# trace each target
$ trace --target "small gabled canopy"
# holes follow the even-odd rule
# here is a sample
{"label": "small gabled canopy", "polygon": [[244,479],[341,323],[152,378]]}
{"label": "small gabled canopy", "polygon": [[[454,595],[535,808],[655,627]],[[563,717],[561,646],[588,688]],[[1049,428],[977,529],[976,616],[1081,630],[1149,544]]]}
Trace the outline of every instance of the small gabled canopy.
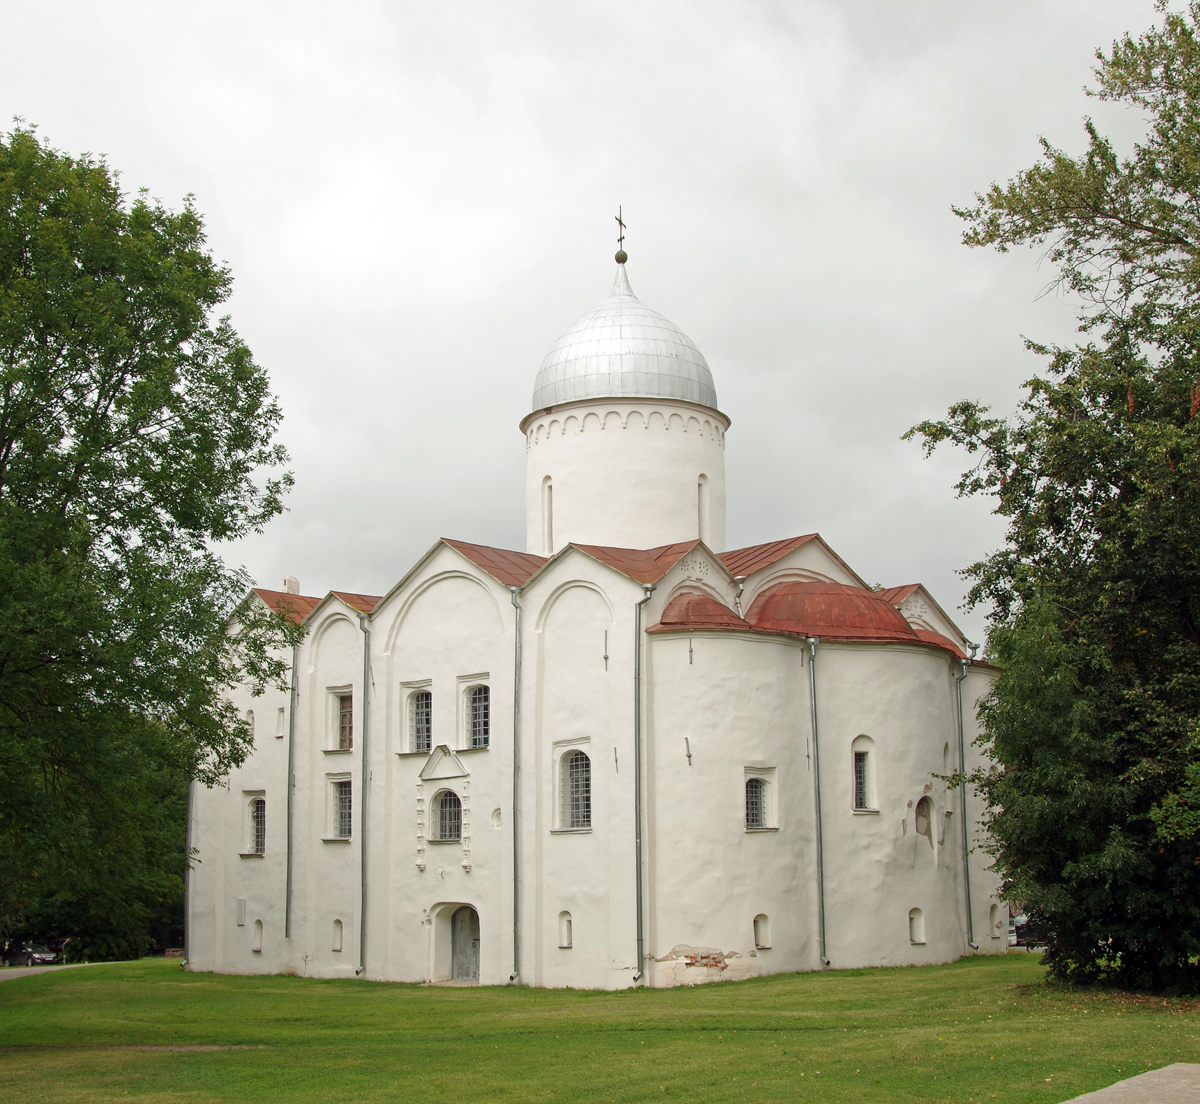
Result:
{"label": "small gabled canopy", "polygon": [[421,781],[433,781],[469,777],[469,772],[453,750],[446,744],[435,747],[419,773]]}
{"label": "small gabled canopy", "polygon": [[294,624],[301,624],[314,609],[321,603],[322,599],[310,596],[306,596],[261,588],[253,588],[252,592],[256,595],[274,612],[280,614]]}
{"label": "small gabled canopy", "polygon": [[663,611],[659,622],[646,630],[650,633],[708,629],[755,631],[754,627],[726,606],[707,594],[695,592],[682,592],[671,599]]}

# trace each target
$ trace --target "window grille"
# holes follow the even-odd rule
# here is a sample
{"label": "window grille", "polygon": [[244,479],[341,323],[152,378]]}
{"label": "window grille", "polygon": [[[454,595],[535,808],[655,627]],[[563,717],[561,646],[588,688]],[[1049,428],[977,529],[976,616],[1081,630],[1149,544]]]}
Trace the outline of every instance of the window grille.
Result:
{"label": "window grille", "polygon": [[421,691],[412,695],[410,702],[410,724],[413,750],[419,752],[431,751],[432,727],[432,694],[428,691]]}
{"label": "window grille", "polygon": [[565,755],[562,761],[562,808],[561,823],[563,828],[591,828],[591,782],[590,759],[584,752],[575,750]]}
{"label": "window grille", "polygon": [[470,746],[474,748],[488,747],[490,739],[490,688],[486,686],[478,686],[471,689],[469,696],[469,724]]}
{"label": "window grille", "polygon": [[266,831],[266,801],[262,798],[254,798],[251,803],[252,853],[261,855],[265,853]]}
{"label": "window grille", "polygon": [[745,827],[750,828],[762,828],[766,826],[766,807],[765,794],[766,784],[761,778],[748,778],[745,784]]}
{"label": "window grille", "polygon": [[867,779],[868,761],[868,752],[853,752],[854,784],[854,808],[859,809],[869,808]]}
{"label": "window grille", "polygon": [[353,744],[353,696],[349,694],[339,695],[339,742],[338,746],[340,750],[348,750],[352,748]]}
{"label": "window grille", "polygon": [[339,838],[350,838],[352,826],[352,782],[348,780],[338,780],[333,783],[333,821],[334,837]]}
{"label": "window grille", "polygon": [[461,840],[462,809],[460,799],[453,791],[443,791],[438,801],[438,840]]}

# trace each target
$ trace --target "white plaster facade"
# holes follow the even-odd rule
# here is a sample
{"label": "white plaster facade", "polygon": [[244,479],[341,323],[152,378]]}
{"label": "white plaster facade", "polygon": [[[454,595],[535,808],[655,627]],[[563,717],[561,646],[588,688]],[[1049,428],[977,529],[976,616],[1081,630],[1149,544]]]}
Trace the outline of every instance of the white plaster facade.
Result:
{"label": "white plaster facade", "polygon": [[[704,359],[678,330],[637,302],[621,270],[612,297],[559,341],[539,376],[537,394],[555,400],[523,420],[528,460],[528,552],[440,540],[385,597],[332,592],[322,600],[259,590],[260,599],[305,623],[291,694],[234,695],[238,708],[255,711],[255,752],[221,787],[193,791],[187,951],[189,969],[412,981],[452,980],[600,988],[676,985],[797,970],[938,962],[1006,950],[1007,910],[977,848],[964,861],[962,796],[937,777],[977,765],[975,706],[996,672],[966,658],[967,641],[921,586],[875,593],[816,535],[724,553],[724,431]],[[563,789],[581,751],[591,772],[587,823]],[[978,843],[979,800],[966,794],[969,849]],[[265,800],[265,834],[255,835],[252,802]],[[478,725],[486,686],[488,729],[485,746]],[[436,838],[448,822],[456,838]]]}

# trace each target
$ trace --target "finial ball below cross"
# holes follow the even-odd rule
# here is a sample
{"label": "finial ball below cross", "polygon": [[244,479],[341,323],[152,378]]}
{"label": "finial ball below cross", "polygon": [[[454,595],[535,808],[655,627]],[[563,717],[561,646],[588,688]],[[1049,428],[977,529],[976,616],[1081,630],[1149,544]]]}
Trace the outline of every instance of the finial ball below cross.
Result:
{"label": "finial ball below cross", "polygon": [[619,235],[617,240],[619,248],[615,255],[616,262],[623,265],[627,260],[627,254],[623,247],[625,225],[623,221],[621,207],[619,207],[618,215],[615,217],[619,227]]}

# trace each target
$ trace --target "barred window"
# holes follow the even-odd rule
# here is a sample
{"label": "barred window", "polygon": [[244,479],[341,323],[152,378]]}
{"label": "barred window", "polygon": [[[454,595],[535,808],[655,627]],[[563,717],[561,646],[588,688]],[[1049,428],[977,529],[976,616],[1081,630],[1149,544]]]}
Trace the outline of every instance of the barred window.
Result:
{"label": "barred window", "polygon": [[854,784],[854,809],[869,809],[867,775],[868,753],[864,751],[854,751],[853,756]]}
{"label": "barred window", "polygon": [[435,808],[437,835],[437,840],[461,840],[462,809],[459,797],[452,791],[446,790],[437,795]]}
{"label": "barred window", "polygon": [[340,750],[350,750],[353,745],[353,696],[349,694],[338,695],[339,707],[339,741],[338,746]]}
{"label": "barred window", "polygon": [[410,697],[410,729],[412,749],[417,752],[425,752],[431,750],[432,730],[432,696],[430,691],[419,691]]}
{"label": "barred window", "polygon": [[265,854],[266,830],[266,802],[264,798],[256,798],[251,801],[250,811],[251,815],[251,848],[253,854]]}
{"label": "barred window", "polygon": [[765,794],[766,784],[762,778],[753,777],[746,780],[745,787],[745,828],[761,828],[766,827],[766,799]]}
{"label": "barred window", "polygon": [[333,834],[335,838],[350,838],[352,827],[352,782],[347,779],[334,781],[333,786]]}
{"label": "barred window", "polygon": [[469,727],[470,747],[475,748],[488,747],[490,740],[490,688],[486,685],[473,687],[469,693]]}
{"label": "barred window", "polygon": [[562,758],[562,793],[561,826],[565,828],[591,828],[591,782],[590,759],[584,752],[576,750],[568,753]]}

